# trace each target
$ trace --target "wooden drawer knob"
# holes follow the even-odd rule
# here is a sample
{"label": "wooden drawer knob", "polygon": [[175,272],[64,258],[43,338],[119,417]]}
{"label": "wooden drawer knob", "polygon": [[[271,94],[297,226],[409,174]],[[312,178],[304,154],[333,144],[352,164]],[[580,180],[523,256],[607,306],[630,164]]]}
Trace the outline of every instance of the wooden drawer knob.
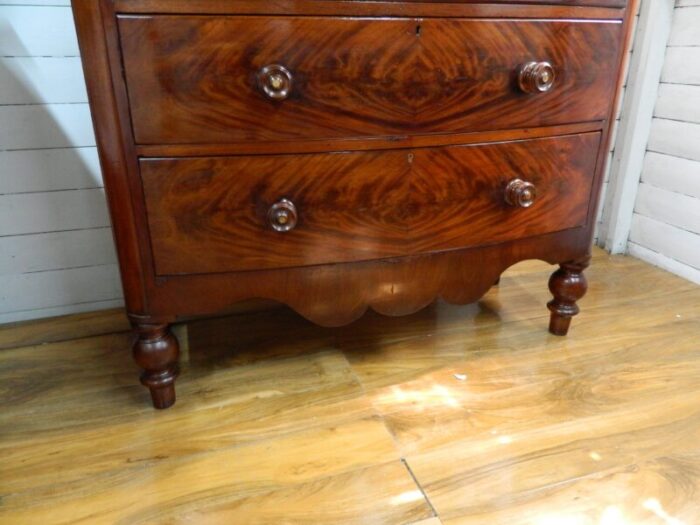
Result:
{"label": "wooden drawer knob", "polygon": [[297,225],[297,209],[293,202],[287,199],[281,199],[270,207],[268,214],[268,220],[270,225],[275,231],[282,232],[286,232],[291,230]]}
{"label": "wooden drawer knob", "polygon": [[514,179],[508,183],[505,192],[505,201],[510,205],[515,207],[528,208],[534,203],[536,196],[536,188],[532,183],[524,181],[520,179]]}
{"label": "wooden drawer knob", "polygon": [[518,83],[521,90],[526,93],[543,93],[549,91],[552,87],[554,83],[556,75],[553,67],[550,63],[545,61],[539,62],[532,61],[521,66],[518,77]]}
{"label": "wooden drawer knob", "polygon": [[283,66],[274,64],[263,67],[257,74],[259,89],[269,98],[275,100],[283,100],[288,97],[292,87],[293,81],[292,74]]}

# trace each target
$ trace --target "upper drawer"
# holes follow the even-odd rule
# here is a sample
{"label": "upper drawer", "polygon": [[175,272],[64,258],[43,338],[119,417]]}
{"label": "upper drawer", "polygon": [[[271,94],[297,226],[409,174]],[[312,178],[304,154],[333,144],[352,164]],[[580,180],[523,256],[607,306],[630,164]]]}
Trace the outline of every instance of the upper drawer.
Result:
{"label": "upper drawer", "polygon": [[[618,52],[622,37],[620,21],[437,19],[400,19],[295,17],[181,16],[121,16],[118,21],[136,142],[143,144],[209,143],[298,140],[457,132],[539,126],[604,119],[614,96]],[[547,92],[524,93],[518,83],[520,66],[532,61],[549,61],[555,70],[554,86]],[[282,65],[289,73],[291,80],[273,70],[265,76],[265,66]],[[286,98],[271,98],[263,88],[277,96],[286,94]]]}

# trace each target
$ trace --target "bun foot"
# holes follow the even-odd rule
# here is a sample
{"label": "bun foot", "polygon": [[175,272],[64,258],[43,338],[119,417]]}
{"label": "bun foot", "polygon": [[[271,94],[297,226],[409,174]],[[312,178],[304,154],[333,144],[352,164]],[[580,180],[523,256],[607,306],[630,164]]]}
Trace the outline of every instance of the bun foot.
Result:
{"label": "bun foot", "polygon": [[577,261],[562,263],[559,269],[552,274],[549,281],[549,288],[554,297],[547,305],[551,313],[549,329],[550,333],[560,336],[567,335],[572,317],[578,314],[580,310],[576,302],[584,296],[587,290],[587,281],[582,271],[589,265],[590,257]]}
{"label": "bun foot", "polygon": [[555,335],[563,336],[567,335],[571,322],[571,317],[562,316],[554,312],[552,312],[550,316],[549,332]]}
{"label": "bun foot", "polygon": [[179,351],[179,346],[177,340],[170,331],[168,324],[143,324],[139,323],[134,326],[138,337],[133,349],[134,358],[136,362],[144,371],[141,376],[141,383],[150,390],[153,406],[158,409],[164,409],[173,405],[176,399],[174,384],[178,373],[177,362]]}
{"label": "bun foot", "polygon": [[163,387],[149,387],[153,405],[157,409],[167,409],[175,403],[176,399],[174,383],[168,385]]}

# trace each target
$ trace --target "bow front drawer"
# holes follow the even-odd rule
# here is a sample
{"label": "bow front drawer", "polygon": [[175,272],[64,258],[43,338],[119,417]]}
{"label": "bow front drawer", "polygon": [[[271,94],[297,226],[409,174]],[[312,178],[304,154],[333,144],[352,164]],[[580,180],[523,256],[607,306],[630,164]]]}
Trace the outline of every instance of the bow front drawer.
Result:
{"label": "bow front drawer", "polygon": [[553,125],[605,119],[614,94],[621,27],[619,20],[532,20],[368,18],[197,16],[178,15],[122,16],[118,22],[135,139],[140,144],[250,143],[260,141],[289,141],[437,133],[453,133]]}
{"label": "bow front drawer", "polygon": [[600,133],[591,133],[562,137],[482,145],[369,152],[140,160],[156,273],[163,275],[266,269],[367,260],[433,252],[518,239],[580,226],[586,221]]}

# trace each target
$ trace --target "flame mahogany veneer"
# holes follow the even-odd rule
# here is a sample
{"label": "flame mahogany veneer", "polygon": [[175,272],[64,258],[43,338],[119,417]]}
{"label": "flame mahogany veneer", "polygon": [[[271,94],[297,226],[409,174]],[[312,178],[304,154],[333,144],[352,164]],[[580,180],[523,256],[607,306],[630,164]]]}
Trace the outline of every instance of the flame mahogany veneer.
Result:
{"label": "flame mahogany veneer", "polygon": [[331,327],[354,321],[369,307],[389,316],[412,313],[439,297],[454,303],[474,302],[488,290],[508,266],[534,257],[560,266],[550,278],[550,332],[564,336],[587,288],[583,271],[588,263],[597,204],[634,8],[618,0],[534,0],[529,2],[302,0],[72,0],[129,316],[138,336],[133,352],[157,409],[174,404],[179,344],[168,328],[175,319],[223,312],[244,299],[261,298],[283,302],[314,322]]}

